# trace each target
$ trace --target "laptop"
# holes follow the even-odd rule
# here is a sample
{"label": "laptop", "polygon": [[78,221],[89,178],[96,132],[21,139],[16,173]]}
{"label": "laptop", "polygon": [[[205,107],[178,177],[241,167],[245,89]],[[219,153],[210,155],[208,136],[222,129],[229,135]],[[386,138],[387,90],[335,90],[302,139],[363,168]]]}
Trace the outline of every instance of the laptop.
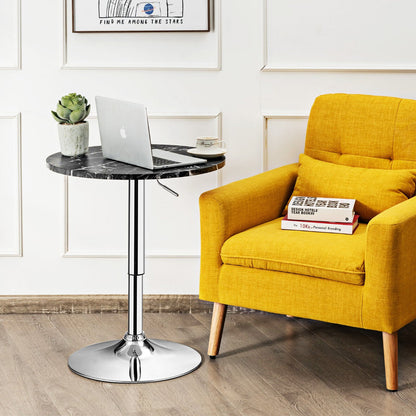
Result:
{"label": "laptop", "polygon": [[103,157],[153,170],[198,164],[202,164],[208,161],[204,159],[188,156],[169,151],[158,149],[152,149],[149,125],[146,107],[142,104],[118,100],[110,98],[97,96],[96,99],[97,114],[102,147]]}

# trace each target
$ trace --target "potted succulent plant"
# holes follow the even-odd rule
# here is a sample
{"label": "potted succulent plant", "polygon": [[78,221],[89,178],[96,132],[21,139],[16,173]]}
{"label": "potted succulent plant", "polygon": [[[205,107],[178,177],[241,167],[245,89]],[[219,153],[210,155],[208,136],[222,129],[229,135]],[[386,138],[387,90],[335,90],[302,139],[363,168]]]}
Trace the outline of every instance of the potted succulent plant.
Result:
{"label": "potted succulent plant", "polygon": [[85,154],[88,150],[89,136],[89,127],[88,122],[84,120],[89,115],[90,109],[87,99],[83,96],[75,93],[72,93],[62,97],[58,102],[56,111],[51,111],[53,117],[58,123],[58,132],[60,141],[61,153],[66,156],[76,156]]}

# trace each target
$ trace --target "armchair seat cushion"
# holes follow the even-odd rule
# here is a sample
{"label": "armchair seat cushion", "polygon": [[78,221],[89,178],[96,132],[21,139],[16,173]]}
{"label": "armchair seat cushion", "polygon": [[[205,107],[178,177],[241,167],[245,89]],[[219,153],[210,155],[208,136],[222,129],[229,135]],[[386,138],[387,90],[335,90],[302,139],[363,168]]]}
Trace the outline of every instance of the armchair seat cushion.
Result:
{"label": "armchair seat cushion", "polygon": [[363,285],[365,276],[365,261],[366,224],[360,224],[352,235],[282,230],[281,225],[282,218],[278,218],[234,235],[224,242],[221,251],[221,258],[224,264],[291,273],[299,274],[342,282],[355,285]]}

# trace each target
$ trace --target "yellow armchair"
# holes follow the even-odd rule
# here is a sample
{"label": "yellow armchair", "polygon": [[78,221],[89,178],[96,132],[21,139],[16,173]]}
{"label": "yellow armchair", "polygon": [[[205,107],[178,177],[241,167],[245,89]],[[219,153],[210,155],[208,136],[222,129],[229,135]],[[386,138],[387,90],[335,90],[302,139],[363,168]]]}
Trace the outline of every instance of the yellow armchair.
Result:
{"label": "yellow armchair", "polygon": [[[218,355],[227,305],[233,305],[379,331],[383,333],[386,382],[386,389],[395,391],[398,387],[397,361],[398,353],[397,331],[416,317],[416,199],[413,186],[411,195],[404,196],[402,201],[374,216],[368,223],[360,223],[353,236],[280,230],[281,215],[298,181],[299,164],[291,164],[203,193],[200,198],[201,249],[200,298],[214,303],[208,355],[213,358]],[[399,170],[413,173],[416,168],[416,101],[389,97],[340,94],[318,96],[311,110],[305,144],[305,154],[314,159],[338,165],[382,170],[371,171],[372,175],[383,170]],[[331,197],[336,195],[310,195]],[[398,189],[395,196],[402,194]]]}

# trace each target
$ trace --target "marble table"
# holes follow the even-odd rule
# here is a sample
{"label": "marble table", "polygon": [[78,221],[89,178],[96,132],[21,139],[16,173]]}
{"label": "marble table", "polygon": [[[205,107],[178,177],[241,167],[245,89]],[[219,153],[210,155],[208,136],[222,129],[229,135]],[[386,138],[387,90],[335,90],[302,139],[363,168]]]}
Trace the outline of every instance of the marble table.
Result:
{"label": "marble table", "polygon": [[[59,153],[52,154],[46,160],[47,167],[53,171],[64,175],[96,179],[128,181],[128,313],[128,330],[122,339],[102,342],[85,347],[69,356],[68,366],[75,373],[84,377],[101,381],[119,383],[140,383],[166,380],[182,376],[196,369],[201,364],[201,355],[195,350],[185,345],[169,341],[146,338],[143,329],[143,278],[145,271],[144,229],[145,225],[145,180],[175,178],[202,174],[221,169],[225,164],[225,156],[207,160],[205,164],[200,164],[156,170],[151,170],[104,158],[100,146],[91,147],[86,155],[75,157],[67,157]],[[188,146],[168,145],[153,145],[153,147],[176,152],[182,154],[187,154]]]}

